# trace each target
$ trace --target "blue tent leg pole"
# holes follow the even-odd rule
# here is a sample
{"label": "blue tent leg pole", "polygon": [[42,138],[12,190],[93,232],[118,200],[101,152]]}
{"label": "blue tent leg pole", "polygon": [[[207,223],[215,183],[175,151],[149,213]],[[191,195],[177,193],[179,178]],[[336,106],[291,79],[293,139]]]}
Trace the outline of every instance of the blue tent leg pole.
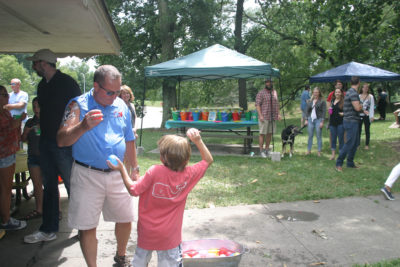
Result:
{"label": "blue tent leg pole", "polygon": [[284,128],[286,128],[286,123],[284,110],[283,101],[283,94],[281,84],[281,80],[279,76],[279,87],[281,98],[282,108],[282,112],[284,123]]}
{"label": "blue tent leg pole", "polygon": [[181,83],[180,85],[181,80],[179,78],[178,83],[178,99],[177,103],[178,102],[177,107],[178,111],[180,108],[180,99],[181,87]]}

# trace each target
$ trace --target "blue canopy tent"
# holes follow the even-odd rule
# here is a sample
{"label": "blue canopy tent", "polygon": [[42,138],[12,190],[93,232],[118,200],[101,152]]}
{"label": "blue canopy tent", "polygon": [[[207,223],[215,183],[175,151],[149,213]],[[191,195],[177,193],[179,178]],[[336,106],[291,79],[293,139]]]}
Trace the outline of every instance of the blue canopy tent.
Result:
{"label": "blue canopy tent", "polygon": [[[143,109],[146,90],[146,78],[160,78],[175,79],[179,82],[178,91],[179,98],[180,86],[180,81],[199,80],[234,79],[263,78],[280,76],[279,70],[272,68],[270,64],[263,62],[230,49],[218,44],[209,47],[185,56],[181,57],[151,66],[145,67],[145,83],[142,104]],[[141,145],[142,132],[141,130],[140,145]],[[143,119],[141,129],[143,125]]]}
{"label": "blue canopy tent", "polygon": [[312,83],[333,82],[337,80],[340,80],[344,82],[349,82],[352,76],[359,76],[361,80],[366,82],[379,81],[383,81],[400,80],[400,74],[395,73],[375,67],[365,64],[354,62],[349,63],[345,64],[310,77],[309,81]]}

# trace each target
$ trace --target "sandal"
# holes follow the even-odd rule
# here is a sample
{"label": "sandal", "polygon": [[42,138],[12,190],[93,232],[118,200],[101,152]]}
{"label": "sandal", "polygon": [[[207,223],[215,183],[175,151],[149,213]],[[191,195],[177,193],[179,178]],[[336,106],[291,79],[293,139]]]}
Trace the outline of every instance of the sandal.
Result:
{"label": "sandal", "polygon": [[36,210],[34,210],[29,213],[29,214],[22,218],[22,220],[30,220],[42,217],[42,213],[41,213]]}

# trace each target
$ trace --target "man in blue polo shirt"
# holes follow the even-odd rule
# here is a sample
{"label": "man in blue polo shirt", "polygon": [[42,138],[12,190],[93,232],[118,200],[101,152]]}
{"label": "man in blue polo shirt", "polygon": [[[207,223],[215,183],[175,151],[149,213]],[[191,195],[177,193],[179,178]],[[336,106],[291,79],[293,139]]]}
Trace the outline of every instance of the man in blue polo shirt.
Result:
{"label": "man in blue polo shirt", "polygon": [[96,230],[101,212],[105,221],[115,222],[115,232],[117,243],[117,251],[114,259],[118,266],[130,266],[129,261],[125,256],[126,248],[130,235],[133,218],[133,200],[125,188],[119,172],[108,168],[106,161],[109,156],[114,154],[124,161],[133,180],[137,180],[139,169],[137,162],[135,144],[135,137],[132,129],[130,113],[124,101],[119,96],[121,84],[121,75],[115,67],[110,65],[103,65],[96,70],[94,76],[94,88],[87,93],[75,98],[69,103],[65,112],[63,121],[57,135],[57,140],[59,147],[72,145],[72,153],[75,161],[72,168],[71,177],[71,195],[69,205],[68,223],[70,227],[78,229],[80,233],[80,242],[82,251],[88,266],[96,266],[97,246]]}
{"label": "man in blue polo shirt", "polygon": [[359,134],[360,112],[362,112],[362,107],[359,96],[358,92],[358,88],[360,84],[360,78],[357,76],[353,76],[351,79],[351,87],[346,93],[344,100],[343,112],[344,114],[343,121],[343,125],[346,135],[346,141],[339,153],[336,163],[336,170],[342,173],[342,166],[345,158],[347,157],[347,167],[352,168],[358,168],[354,163],[354,159],[356,151],[360,141],[359,138]]}

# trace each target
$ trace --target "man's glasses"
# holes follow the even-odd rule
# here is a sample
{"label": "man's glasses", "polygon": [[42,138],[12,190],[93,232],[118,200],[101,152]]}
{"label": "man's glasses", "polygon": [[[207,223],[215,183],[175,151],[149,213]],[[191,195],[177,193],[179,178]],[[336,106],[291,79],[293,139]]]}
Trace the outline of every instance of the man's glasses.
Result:
{"label": "man's glasses", "polygon": [[105,91],[106,93],[106,95],[111,96],[117,95],[118,96],[120,94],[121,90],[116,91],[112,91],[108,90],[103,87],[102,86],[100,83],[98,83],[99,87]]}
{"label": "man's glasses", "polygon": [[17,85],[17,83],[10,83],[10,85],[15,86],[13,85]]}

